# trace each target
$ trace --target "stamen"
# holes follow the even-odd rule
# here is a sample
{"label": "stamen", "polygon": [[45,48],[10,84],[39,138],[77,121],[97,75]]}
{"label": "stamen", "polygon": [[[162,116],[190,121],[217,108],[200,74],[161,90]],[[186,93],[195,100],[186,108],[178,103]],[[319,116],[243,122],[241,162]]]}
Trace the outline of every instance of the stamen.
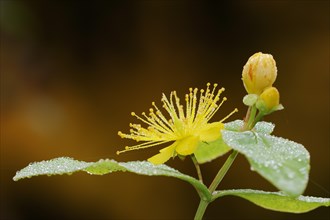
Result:
{"label": "stamen", "polygon": [[163,96],[162,101],[164,105],[163,106],[163,107],[169,114],[173,121],[175,121],[175,120],[177,117],[175,110],[174,111],[173,107],[165,95],[163,93]]}
{"label": "stamen", "polygon": [[149,141],[151,142],[146,142],[141,144],[129,147],[130,146],[126,146],[124,150],[118,151],[115,153],[118,155],[125,152],[136,150],[143,149],[151,147],[158,145],[160,145],[168,142],[170,141],[165,141],[157,142]]}
{"label": "stamen", "polygon": [[165,117],[161,112],[154,102],[152,102],[152,105],[155,107],[156,111],[156,115],[167,125],[168,125],[171,130],[173,130],[171,125]]}
{"label": "stamen", "polygon": [[238,109],[236,108],[224,118],[220,121],[221,123],[227,119],[232,115],[237,112],[238,112]]}
{"label": "stamen", "polygon": [[197,98],[197,94],[198,90],[199,89],[195,88],[192,95],[192,103],[189,104],[192,106],[191,109],[191,114],[189,120],[189,124],[192,124],[194,122],[195,118],[198,113],[196,110]]}
{"label": "stamen", "polygon": [[124,138],[125,134],[124,134],[120,131],[118,131],[118,135],[122,138]]}
{"label": "stamen", "polygon": [[[142,114],[145,118],[146,118],[149,123],[150,121],[149,125],[153,127],[162,132],[167,133],[168,131],[168,129],[167,131],[165,126],[165,128],[159,125],[154,118],[155,117],[148,117],[145,113],[144,111]],[[152,115],[153,110],[151,109],[150,108],[151,112],[150,114]]]}
{"label": "stamen", "polygon": [[151,116],[154,121],[155,119],[155,122],[159,124],[162,129],[163,127],[164,133],[169,134],[171,134],[173,132],[170,127],[169,127],[165,124],[163,122],[157,115],[152,112],[151,114],[150,112],[150,118]]}
{"label": "stamen", "polygon": [[204,90],[202,89],[200,90],[200,94],[199,103],[197,109],[197,114],[200,114],[202,111],[202,106],[205,104],[203,104],[205,100],[205,96],[203,96]]}
{"label": "stamen", "polygon": [[180,100],[177,96],[176,91],[173,91],[173,93],[175,100],[179,115],[180,120],[184,120],[184,116],[183,107],[184,106],[180,105]]}
{"label": "stamen", "polygon": [[186,118],[190,119],[188,120],[191,121],[192,110],[193,100],[193,88],[189,88],[189,96],[187,93],[188,97],[186,105],[187,111]]}
{"label": "stamen", "polygon": [[173,102],[173,98],[175,91],[172,91],[170,94],[170,101],[169,99],[170,103],[170,109],[172,109],[172,111],[176,117],[177,119],[177,114],[175,109],[174,106]]}
{"label": "stamen", "polygon": [[[211,119],[218,110],[227,99],[225,96],[222,100],[222,101],[219,105],[215,106],[215,108],[211,113],[206,116],[207,120],[207,121]],[[220,89],[218,94],[220,95],[222,91],[220,91]],[[219,100],[219,96],[217,96],[218,100],[216,102]]]}
{"label": "stamen", "polygon": [[[154,125],[144,119],[137,115],[133,112],[130,114],[134,117],[135,117],[141,121],[151,126],[152,126]],[[144,111],[143,113],[142,111],[142,115],[145,115]]]}
{"label": "stamen", "polygon": [[213,96],[213,95],[217,86],[219,85],[215,83],[211,94],[212,94],[212,98]]}
{"label": "stamen", "polygon": [[187,94],[185,95],[186,107],[186,118],[189,118],[190,116],[190,112],[189,99],[189,95]]}

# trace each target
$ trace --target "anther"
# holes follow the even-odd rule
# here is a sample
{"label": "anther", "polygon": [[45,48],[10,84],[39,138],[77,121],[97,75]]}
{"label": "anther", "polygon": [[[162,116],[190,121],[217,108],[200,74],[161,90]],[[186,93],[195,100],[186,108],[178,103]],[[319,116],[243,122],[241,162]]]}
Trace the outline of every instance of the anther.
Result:
{"label": "anther", "polygon": [[136,116],[135,112],[131,112],[131,116]]}

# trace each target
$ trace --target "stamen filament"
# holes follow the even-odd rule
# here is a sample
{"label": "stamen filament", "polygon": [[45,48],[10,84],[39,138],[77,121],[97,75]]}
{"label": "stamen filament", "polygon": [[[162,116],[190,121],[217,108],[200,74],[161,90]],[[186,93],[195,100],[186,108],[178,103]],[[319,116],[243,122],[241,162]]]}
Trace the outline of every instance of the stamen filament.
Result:
{"label": "stamen filament", "polygon": [[124,150],[118,151],[115,153],[118,155],[122,153],[135,150],[148,148],[151,147],[162,144],[169,142],[170,141],[162,141],[160,142],[147,142],[139,145],[128,147],[130,146],[126,146]]}
{"label": "stamen filament", "polygon": [[238,112],[238,109],[236,108],[224,118],[221,120],[220,121],[221,123],[225,121],[227,119],[232,115],[237,112]]}

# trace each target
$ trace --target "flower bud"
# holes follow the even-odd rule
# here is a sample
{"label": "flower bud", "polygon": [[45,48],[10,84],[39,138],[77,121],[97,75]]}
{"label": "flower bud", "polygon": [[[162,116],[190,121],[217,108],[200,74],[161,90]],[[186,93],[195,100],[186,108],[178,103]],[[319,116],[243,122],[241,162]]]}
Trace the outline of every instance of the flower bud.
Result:
{"label": "flower bud", "polygon": [[266,89],[265,89],[259,97],[259,99],[256,104],[256,106],[259,110],[261,112],[266,115],[274,111],[283,109],[283,107],[279,102],[280,97],[279,92],[275,87],[270,87]]}
{"label": "flower bud", "polygon": [[251,56],[243,68],[242,74],[242,78],[246,91],[250,94],[255,94],[260,95],[266,88],[271,87],[275,80],[277,76],[277,70],[276,63],[271,54],[265,54],[258,52]]}

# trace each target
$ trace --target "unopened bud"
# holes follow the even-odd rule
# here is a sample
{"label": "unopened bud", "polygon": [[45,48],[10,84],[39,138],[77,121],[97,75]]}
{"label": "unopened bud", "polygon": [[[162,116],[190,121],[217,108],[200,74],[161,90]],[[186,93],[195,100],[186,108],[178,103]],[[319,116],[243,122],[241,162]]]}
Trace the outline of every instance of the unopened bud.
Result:
{"label": "unopened bud", "polygon": [[266,115],[274,111],[283,109],[283,106],[279,103],[280,95],[278,90],[274,87],[270,87],[266,89],[265,90],[259,97],[259,100],[257,101],[256,106],[259,110],[261,112]]}
{"label": "unopened bud", "polygon": [[243,68],[242,74],[242,78],[246,91],[250,94],[255,94],[259,95],[267,88],[272,86],[276,79],[277,75],[277,70],[276,63],[272,55],[268,54],[264,54],[259,52],[251,56]]}

